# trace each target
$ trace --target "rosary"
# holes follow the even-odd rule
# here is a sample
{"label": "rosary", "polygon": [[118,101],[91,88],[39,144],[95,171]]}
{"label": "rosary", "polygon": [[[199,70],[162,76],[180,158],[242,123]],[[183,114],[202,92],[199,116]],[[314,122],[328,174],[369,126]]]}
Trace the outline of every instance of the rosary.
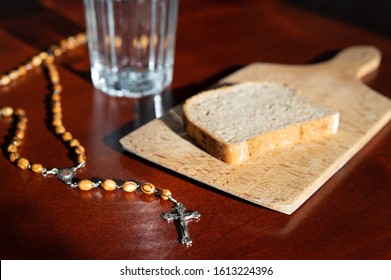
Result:
{"label": "rosary", "polygon": [[51,93],[51,122],[55,133],[68,147],[75,158],[75,166],[68,168],[54,168],[48,169],[39,163],[30,163],[30,161],[19,154],[19,150],[25,137],[28,119],[24,110],[20,108],[15,109],[8,106],[0,107],[0,118],[13,118],[15,123],[15,129],[7,148],[9,160],[22,170],[29,170],[44,177],[52,176],[56,177],[70,187],[74,188],[78,188],[83,191],[88,191],[94,188],[99,187],[106,191],[112,191],[117,189],[121,189],[126,192],[133,192],[137,190],[149,195],[154,195],[164,200],[168,200],[172,202],[173,206],[170,212],[161,214],[162,218],[168,221],[174,220],[178,223],[180,231],[180,239],[181,243],[187,246],[192,245],[192,240],[189,235],[187,223],[193,219],[198,220],[201,216],[199,212],[195,211],[190,211],[186,212],[184,205],[173,198],[171,194],[170,190],[157,188],[151,183],[139,183],[133,180],[126,181],[120,185],[115,181],[111,179],[106,179],[102,181],[95,181],[87,179],[76,180],[75,176],[78,169],[85,167],[86,163],[85,149],[80,143],[63,125],[62,118],[61,96],[62,86],[60,83],[59,73],[54,63],[55,58],[60,56],[65,52],[86,43],[87,39],[83,32],[60,41],[59,45],[53,45],[46,51],[41,52],[33,57],[25,63],[3,75],[0,78],[0,88],[8,85],[19,78],[26,75],[31,70],[38,67],[44,67],[47,71],[50,83]]}

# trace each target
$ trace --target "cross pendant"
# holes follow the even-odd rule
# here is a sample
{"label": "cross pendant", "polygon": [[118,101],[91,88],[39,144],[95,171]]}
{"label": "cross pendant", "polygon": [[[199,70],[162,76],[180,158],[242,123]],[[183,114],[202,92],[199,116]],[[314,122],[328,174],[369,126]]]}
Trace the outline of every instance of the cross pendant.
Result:
{"label": "cross pendant", "polygon": [[201,216],[200,212],[194,211],[190,211],[186,212],[186,209],[183,204],[179,202],[175,202],[171,212],[167,213],[164,213],[160,216],[164,219],[168,221],[172,221],[173,220],[178,222],[181,233],[181,243],[187,246],[193,245],[192,244],[192,240],[190,237],[188,229],[188,221],[194,219],[198,220]]}

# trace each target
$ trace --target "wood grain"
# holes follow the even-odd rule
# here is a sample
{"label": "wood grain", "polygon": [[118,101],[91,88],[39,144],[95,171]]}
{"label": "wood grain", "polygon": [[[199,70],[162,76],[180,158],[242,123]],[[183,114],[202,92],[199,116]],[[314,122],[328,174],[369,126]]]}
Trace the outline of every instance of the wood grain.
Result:
{"label": "wood grain", "polygon": [[340,125],[337,135],[323,138],[313,141],[306,141],[276,150],[266,152],[257,157],[237,166],[228,165],[207,154],[188,138],[184,132],[181,107],[174,108],[165,116],[149,123],[121,139],[121,143],[126,150],[155,163],[228,193],[262,206],[288,214],[292,213],[299,207],[372,138],[391,119],[391,101],[387,98],[364,85],[359,79],[373,71],[379,66],[381,56],[379,50],[370,46],[356,46],[345,49],[329,61],[317,64],[304,66],[257,63],[251,64],[223,79],[221,83],[237,83],[247,81],[260,81],[285,85],[297,89],[299,94],[315,103],[340,112]]}

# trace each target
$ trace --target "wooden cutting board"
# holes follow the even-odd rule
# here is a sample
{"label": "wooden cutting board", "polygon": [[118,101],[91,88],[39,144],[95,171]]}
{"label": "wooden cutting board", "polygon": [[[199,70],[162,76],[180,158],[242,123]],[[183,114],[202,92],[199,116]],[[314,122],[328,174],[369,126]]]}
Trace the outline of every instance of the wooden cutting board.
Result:
{"label": "wooden cutting board", "polygon": [[231,166],[211,156],[199,148],[187,136],[183,127],[181,106],[176,107],[159,119],[155,119],[121,139],[121,143],[126,150],[169,169],[256,204],[288,214],[292,213],[299,207],[374,136],[391,119],[391,100],[369,88],[361,82],[360,78],[379,67],[381,56],[379,50],[371,46],[356,46],[345,49],[329,61],[311,65],[283,65],[264,63],[255,63],[247,66],[223,79],[222,83],[236,83],[246,81],[263,81],[289,85],[297,89],[302,96],[316,103],[340,112],[340,123],[337,135],[309,142],[304,142],[279,150],[267,152],[258,158],[252,159],[239,166]]}

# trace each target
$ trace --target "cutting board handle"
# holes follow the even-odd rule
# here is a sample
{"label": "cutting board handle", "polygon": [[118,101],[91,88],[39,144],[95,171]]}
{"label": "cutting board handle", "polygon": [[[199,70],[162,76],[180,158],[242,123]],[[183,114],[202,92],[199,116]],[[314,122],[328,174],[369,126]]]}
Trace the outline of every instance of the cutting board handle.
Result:
{"label": "cutting board handle", "polygon": [[364,76],[377,69],[380,64],[381,58],[381,53],[379,49],[373,46],[353,46],[345,49],[338,53],[334,58],[327,62],[329,67],[332,67],[333,69],[351,76],[351,78],[360,79]]}

